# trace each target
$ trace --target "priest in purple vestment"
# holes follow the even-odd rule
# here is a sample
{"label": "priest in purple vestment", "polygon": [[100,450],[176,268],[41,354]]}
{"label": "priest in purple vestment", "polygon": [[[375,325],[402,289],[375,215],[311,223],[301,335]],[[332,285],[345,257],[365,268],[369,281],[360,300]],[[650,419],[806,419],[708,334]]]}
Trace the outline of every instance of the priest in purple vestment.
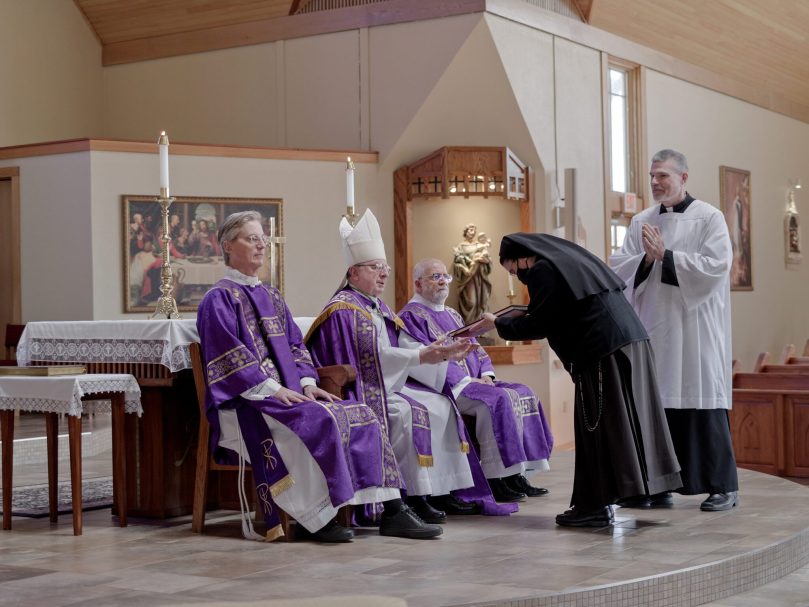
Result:
{"label": "priest in purple vestment", "polygon": [[298,328],[278,289],[261,284],[256,275],[264,262],[266,245],[259,212],[247,211],[230,215],[222,224],[218,236],[227,267],[226,276],[212,287],[199,306],[197,324],[206,370],[206,412],[212,428],[211,439],[215,456],[220,461],[250,461],[260,507],[268,526],[264,538],[255,533],[243,504],[243,530],[246,537],[271,541],[282,535],[278,509],[286,511],[318,541],[335,542],[351,540],[353,532],[334,521],[338,507],[347,504],[384,503],[380,534],[418,539],[440,536],[442,528],[424,523],[401,499],[402,478],[389,441],[371,407],[355,400],[340,401],[316,385],[317,375]]}
{"label": "priest in purple vestment", "polygon": [[[547,495],[547,489],[532,486],[523,474],[527,470],[547,470],[553,439],[537,396],[525,385],[496,380],[493,366],[487,352],[474,340],[475,347],[464,360],[448,363],[443,391],[454,396],[461,413],[475,417],[475,432],[480,449],[481,465],[497,501],[505,502],[522,501],[527,496]],[[449,293],[449,285],[452,280],[444,263],[437,259],[425,259],[415,265],[413,274],[415,294],[399,313],[408,333],[422,343],[429,344],[441,339],[465,324],[457,311],[444,305]]]}
{"label": "priest in purple vestment", "polygon": [[344,218],[340,225],[347,284],[334,295],[314,322],[306,338],[316,365],[351,364],[357,369],[357,380],[350,396],[368,404],[376,413],[389,437],[405,481],[408,503],[425,521],[440,523],[446,521],[446,511],[432,506],[426,496],[449,496],[451,491],[460,499],[450,500],[458,513],[506,514],[517,509],[513,505],[499,506],[494,502],[476,454],[470,452],[470,444],[463,422],[452,397],[440,393],[448,362],[465,358],[471,346],[469,340],[458,340],[452,343],[423,345],[405,334],[402,322],[380,298],[390,272],[378,223],[371,211],[367,211],[353,228]]}

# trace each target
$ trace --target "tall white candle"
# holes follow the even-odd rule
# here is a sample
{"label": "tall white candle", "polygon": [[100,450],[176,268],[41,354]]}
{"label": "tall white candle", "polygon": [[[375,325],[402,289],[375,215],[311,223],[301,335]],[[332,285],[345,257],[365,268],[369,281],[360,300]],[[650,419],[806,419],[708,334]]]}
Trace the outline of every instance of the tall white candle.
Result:
{"label": "tall white candle", "polygon": [[347,158],[346,177],[347,199],[346,205],[353,215],[355,209],[354,192],[354,165],[352,162],[350,157]]}
{"label": "tall white candle", "polygon": [[161,194],[165,191],[165,196],[169,197],[169,174],[168,151],[169,142],[165,132],[163,130],[158,141],[159,147],[160,175],[160,184]]}
{"label": "tall white candle", "polygon": [[510,272],[508,275],[508,289],[509,295],[513,295],[514,293],[513,275]]}

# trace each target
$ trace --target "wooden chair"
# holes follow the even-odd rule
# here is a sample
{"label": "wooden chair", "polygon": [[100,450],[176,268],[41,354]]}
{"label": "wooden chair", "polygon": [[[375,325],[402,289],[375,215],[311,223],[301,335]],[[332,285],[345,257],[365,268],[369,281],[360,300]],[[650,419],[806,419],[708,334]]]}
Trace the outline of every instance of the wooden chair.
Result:
{"label": "wooden chair", "polygon": [[6,326],[4,346],[4,359],[0,359],[0,366],[17,366],[15,355],[16,349],[23,331],[25,328],[25,324],[14,324],[8,323]]}
{"label": "wooden chair", "polygon": [[[199,343],[191,343],[189,349],[200,414],[192,521],[192,532],[202,533],[205,521],[208,476],[210,471],[237,471],[239,466],[219,464],[215,462],[210,451],[210,426],[205,413],[206,375]],[[343,398],[345,387],[356,380],[356,371],[351,365],[334,365],[318,369],[320,387],[334,395]],[[285,540],[290,541],[294,539],[294,530],[289,517],[280,510],[281,522]],[[340,510],[339,521],[344,525],[350,524],[351,512],[348,508]]]}

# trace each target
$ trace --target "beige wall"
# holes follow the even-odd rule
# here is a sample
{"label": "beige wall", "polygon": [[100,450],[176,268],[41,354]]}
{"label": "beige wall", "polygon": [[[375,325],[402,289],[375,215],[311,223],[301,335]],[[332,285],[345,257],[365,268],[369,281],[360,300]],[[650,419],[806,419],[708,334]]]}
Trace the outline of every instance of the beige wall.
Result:
{"label": "beige wall", "polygon": [[[744,370],[751,371],[758,352],[767,351],[777,357],[787,342],[802,346],[809,337],[809,265],[805,262],[795,270],[786,270],[784,262],[784,215],[789,178],[809,176],[809,125],[673,78],[650,71],[647,78],[648,130],[648,148],[650,155],[665,147],[676,148],[687,155],[690,169],[688,192],[719,207],[719,166],[724,165],[751,171],[751,218],[753,291],[732,292],[733,354]],[[799,191],[796,201],[804,219],[809,215],[806,195]],[[808,251],[805,225],[803,251]]]}
{"label": "beige wall", "polygon": [[21,288],[22,321],[37,320],[77,320],[91,318],[94,287],[92,268],[95,258],[90,230],[91,222],[91,179],[90,154],[85,152],[0,161],[0,166],[20,166],[20,196]]}
{"label": "beige wall", "polygon": [[104,68],[103,89],[104,136],[117,139],[156,140],[161,130],[167,130],[172,141],[219,144],[233,144],[259,146],[280,146],[279,133],[283,130],[279,123],[282,119],[276,112],[279,101],[277,50],[283,42],[114,66]]}
{"label": "beige wall", "polygon": [[101,135],[102,85],[101,46],[73,3],[62,0],[38,0],[34,1],[0,0],[0,147],[45,141]]}

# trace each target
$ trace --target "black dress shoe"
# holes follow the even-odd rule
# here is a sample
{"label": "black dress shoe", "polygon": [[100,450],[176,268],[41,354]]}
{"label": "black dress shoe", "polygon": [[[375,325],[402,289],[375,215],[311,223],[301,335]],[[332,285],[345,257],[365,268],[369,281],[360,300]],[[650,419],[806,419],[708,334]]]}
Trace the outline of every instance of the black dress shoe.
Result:
{"label": "black dress shoe", "polygon": [[402,504],[402,507],[394,514],[390,516],[384,515],[382,517],[379,533],[384,536],[400,537],[414,539],[427,539],[439,536],[443,533],[443,529],[438,525],[428,524],[424,521],[406,504]]}
{"label": "black dress shoe", "polygon": [[332,520],[320,529],[310,534],[312,539],[316,541],[331,543],[347,542],[351,541],[354,536],[353,531],[338,524],[336,520]]}
{"label": "black dress shoe", "polygon": [[738,492],[734,491],[734,492],[712,494],[705,500],[701,503],[700,508],[703,511],[722,511],[729,510],[738,505]]}
{"label": "black dress shoe", "polygon": [[645,509],[651,507],[651,498],[646,495],[640,495],[620,499],[615,503],[622,508],[641,508]]}
{"label": "black dress shoe", "polygon": [[509,487],[503,479],[497,478],[487,479],[491,489],[495,501],[503,503],[507,503],[520,502],[526,500],[526,493],[515,491]]}
{"label": "black dress shoe", "polygon": [[603,527],[611,525],[614,520],[612,510],[610,506],[606,506],[592,511],[583,511],[575,507],[563,513],[556,516],[556,523],[561,526],[576,527]]}
{"label": "black dress shoe", "polygon": [[532,486],[526,477],[520,473],[503,479],[507,483],[508,487],[517,492],[526,494],[529,497],[534,497],[547,495],[549,493],[548,489]]}
{"label": "black dress shoe", "polygon": [[406,499],[407,504],[425,523],[436,524],[445,523],[447,518],[446,512],[436,509],[428,503],[425,496],[411,496]]}
{"label": "black dress shoe", "polygon": [[661,492],[663,493],[654,494],[650,496],[650,507],[655,508],[671,508],[674,504],[674,500],[671,492]]}
{"label": "black dress shoe", "polygon": [[480,505],[476,503],[465,502],[450,494],[439,496],[431,496],[427,498],[430,505],[439,510],[443,511],[448,515],[476,515],[481,513],[482,509]]}

